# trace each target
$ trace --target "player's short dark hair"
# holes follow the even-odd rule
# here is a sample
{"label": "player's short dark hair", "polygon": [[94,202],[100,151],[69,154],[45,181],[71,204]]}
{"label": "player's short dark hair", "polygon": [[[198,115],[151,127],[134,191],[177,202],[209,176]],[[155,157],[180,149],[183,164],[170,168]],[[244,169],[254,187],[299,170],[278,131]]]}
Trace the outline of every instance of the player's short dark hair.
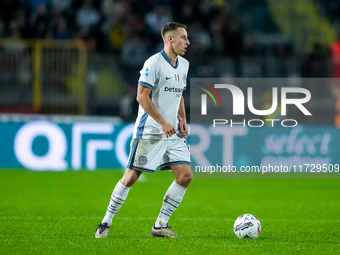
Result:
{"label": "player's short dark hair", "polygon": [[185,25],[180,23],[174,22],[170,22],[168,23],[164,26],[162,27],[161,32],[161,36],[164,37],[164,36],[167,32],[176,30],[178,28],[182,28],[186,29],[188,27]]}

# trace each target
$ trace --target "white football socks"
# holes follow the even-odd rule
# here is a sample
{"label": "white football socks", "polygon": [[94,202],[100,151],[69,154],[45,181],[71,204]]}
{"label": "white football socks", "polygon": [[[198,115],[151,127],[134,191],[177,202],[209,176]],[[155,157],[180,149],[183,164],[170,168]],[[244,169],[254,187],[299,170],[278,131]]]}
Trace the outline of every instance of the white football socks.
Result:
{"label": "white football socks", "polygon": [[113,217],[117,213],[121,206],[124,202],[129,192],[129,190],[130,188],[125,187],[119,180],[117,184],[115,187],[111,196],[110,202],[105,215],[104,220],[103,218],[102,223],[106,222],[110,226],[111,226]]}
{"label": "white football socks", "polygon": [[155,227],[166,227],[170,217],[173,211],[175,211],[180,204],[187,189],[179,185],[174,181],[170,186],[165,195],[163,199],[163,203],[158,217],[155,224]]}

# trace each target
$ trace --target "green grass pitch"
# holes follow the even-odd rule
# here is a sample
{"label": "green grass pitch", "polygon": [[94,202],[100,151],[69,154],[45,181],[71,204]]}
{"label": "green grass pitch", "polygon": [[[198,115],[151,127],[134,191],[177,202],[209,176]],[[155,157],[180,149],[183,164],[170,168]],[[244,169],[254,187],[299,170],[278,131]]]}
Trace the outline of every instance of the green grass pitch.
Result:
{"label": "green grass pitch", "polygon": [[[133,186],[125,203],[114,219],[108,239],[94,239],[95,230],[105,213],[111,193],[116,183],[122,175],[122,171],[97,171],[35,172],[24,170],[0,170],[0,254],[336,254],[340,253],[340,225],[339,214],[340,210],[339,195],[340,179],[216,179],[194,179],[177,211],[173,215],[168,224],[184,238],[172,239],[155,238],[151,236],[150,230],[159,212],[164,194],[173,179],[172,172],[157,172],[153,174],[143,174],[144,177]],[[238,239],[233,232],[233,224],[236,218],[243,213],[250,213],[256,215],[262,223],[262,233],[256,240]]]}

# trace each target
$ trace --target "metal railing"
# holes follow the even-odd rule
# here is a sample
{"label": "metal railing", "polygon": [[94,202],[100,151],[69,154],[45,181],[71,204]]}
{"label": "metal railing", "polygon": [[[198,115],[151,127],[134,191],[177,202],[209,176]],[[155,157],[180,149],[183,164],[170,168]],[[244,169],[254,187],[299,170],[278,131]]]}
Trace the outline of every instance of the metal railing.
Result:
{"label": "metal railing", "polygon": [[[125,64],[112,54],[92,54],[87,62],[86,50],[83,44],[75,42],[69,42],[59,43],[47,41],[0,41],[0,112],[12,112],[17,113],[32,112],[50,114],[67,114],[71,115],[78,114],[120,116],[126,121],[133,121],[137,112],[137,104],[135,99],[139,74],[142,64]],[[331,63],[328,59],[320,60],[311,60],[295,57],[278,58],[273,56],[267,57],[243,57],[237,60],[219,57],[211,57],[207,62],[195,56],[188,58],[190,65],[188,78],[233,77],[265,78],[304,77],[330,77]],[[321,84],[309,85],[309,87],[318,105],[309,106],[316,111],[321,110],[319,115],[321,122],[328,123],[332,121],[335,109],[335,101],[338,95],[334,95],[332,87]],[[190,85],[184,96],[188,104]],[[261,88],[265,85],[259,84],[255,86],[261,91],[269,88]],[[260,100],[263,96],[259,94],[256,98]],[[294,111],[289,111],[292,116]],[[257,107],[261,104],[259,100]]]}
{"label": "metal railing", "polygon": [[12,112],[21,111],[42,113],[61,114],[69,113],[76,114],[86,114],[86,84],[87,54],[86,47],[83,42],[79,41],[28,40],[14,40],[6,39],[0,41],[0,110]]}

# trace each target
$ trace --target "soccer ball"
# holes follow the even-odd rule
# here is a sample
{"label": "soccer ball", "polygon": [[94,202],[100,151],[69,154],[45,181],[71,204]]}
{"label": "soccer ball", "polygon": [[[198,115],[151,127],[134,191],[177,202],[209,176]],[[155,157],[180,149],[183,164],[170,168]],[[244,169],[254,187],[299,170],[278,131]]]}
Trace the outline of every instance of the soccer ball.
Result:
{"label": "soccer ball", "polygon": [[250,214],[244,214],[240,216],[235,220],[234,227],[233,227],[235,235],[239,238],[247,238],[254,239],[258,237],[261,232],[261,224],[259,220],[254,215]]}

